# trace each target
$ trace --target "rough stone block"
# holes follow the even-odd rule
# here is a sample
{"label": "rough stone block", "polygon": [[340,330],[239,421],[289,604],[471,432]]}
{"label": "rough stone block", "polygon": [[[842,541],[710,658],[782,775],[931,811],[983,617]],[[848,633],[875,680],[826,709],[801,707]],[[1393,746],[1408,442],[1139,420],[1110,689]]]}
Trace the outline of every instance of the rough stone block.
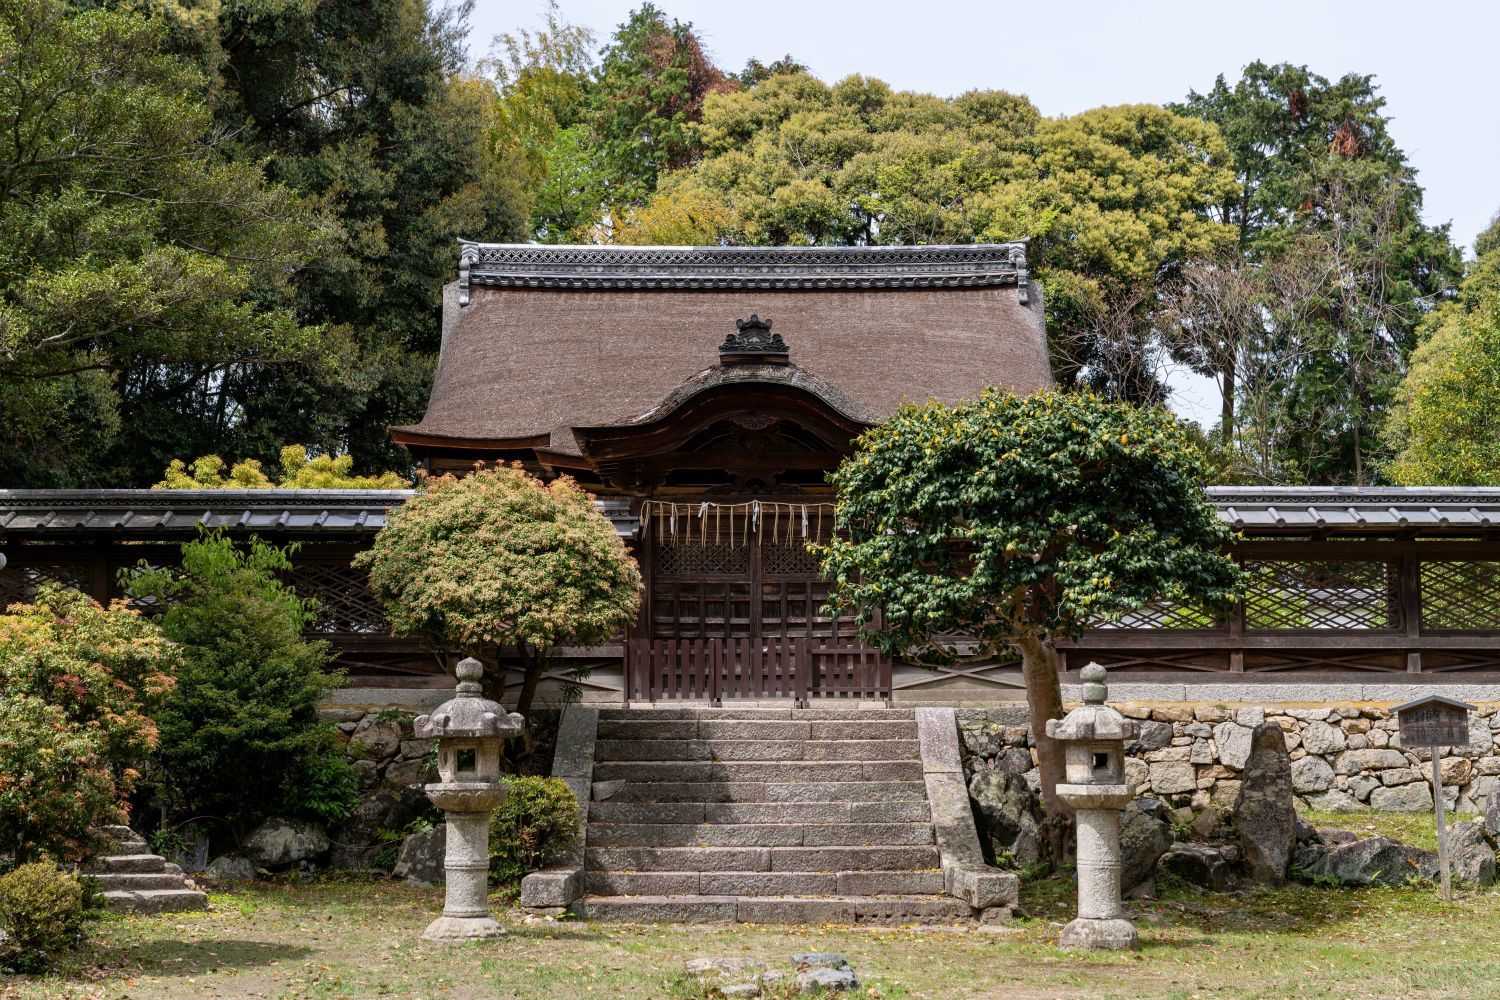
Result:
{"label": "rough stone block", "polygon": [[1013,905],[1017,901],[1019,884],[1016,874],[987,868],[977,868],[966,866],[952,866],[945,873],[947,893],[963,900],[976,909]]}
{"label": "rough stone block", "polygon": [[581,873],[576,868],[537,871],[524,877],[521,884],[520,905],[525,908],[568,907],[580,894]]}

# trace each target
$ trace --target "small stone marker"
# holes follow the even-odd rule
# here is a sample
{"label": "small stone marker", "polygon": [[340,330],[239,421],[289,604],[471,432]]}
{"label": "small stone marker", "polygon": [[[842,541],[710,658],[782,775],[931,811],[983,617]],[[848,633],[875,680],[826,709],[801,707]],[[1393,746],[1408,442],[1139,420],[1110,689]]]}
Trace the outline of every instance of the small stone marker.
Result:
{"label": "small stone marker", "polygon": [[1445,747],[1469,745],[1468,725],[1470,713],[1476,706],[1440,696],[1433,695],[1408,702],[1395,708],[1403,747],[1429,747],[1431,755],[1442,898],[1450,902],[1452,898],[1439,749]]}

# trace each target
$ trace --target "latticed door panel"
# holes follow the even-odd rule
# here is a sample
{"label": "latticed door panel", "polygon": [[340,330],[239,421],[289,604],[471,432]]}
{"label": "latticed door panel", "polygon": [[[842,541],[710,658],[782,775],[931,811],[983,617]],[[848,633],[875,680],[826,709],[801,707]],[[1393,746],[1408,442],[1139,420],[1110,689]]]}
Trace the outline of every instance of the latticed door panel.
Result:
{"label": "latticed door panel", "polygon": [[833,587],[825,580],[766,580],[760,585],[762,634],[766,636],[853,639],[857,630],[852,617],[831,618],[824,609]]}
{"label": "latticed door panel", "polygon": [[14,603],[29,603],[35,600],[37,592],[46,584],[51,583],[86,593],[90,591],[91,567],[82,564],[57,563],[20,566],[10,566],[0,571],[0,610]]}
{"label": "latticed door panel", "polygon": [[1245,606],[1246,629],[1273,630],[1395,630],[1403,627],[1398,563],[1381,561],[1282,561],[1246,562],[1250,577]]}
{"label": "latticed door panel", "polygon": [[1442,561],[1430,560],[1420,563],[1422,627],[1429,630],[1500,630],[1500,562],[1486,561]]}

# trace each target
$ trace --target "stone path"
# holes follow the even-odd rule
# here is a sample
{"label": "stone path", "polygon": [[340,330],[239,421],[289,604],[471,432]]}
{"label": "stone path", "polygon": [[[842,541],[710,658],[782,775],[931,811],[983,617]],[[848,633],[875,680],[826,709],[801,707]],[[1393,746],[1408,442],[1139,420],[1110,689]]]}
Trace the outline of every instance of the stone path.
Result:
{"label": "stone path", "polygon": [[83,872],[99,882],[99,887],[112,910],[154,913],[207,909],[207,896],[195,887],[178,865],[168,863],[160,856],[149,852],[145,840],[127,826],[114,825],[101,828],[114,840],[114,847]]}
{"label": "stone path", "polygon": [[[735,921],[761,923],[947,923],[974,918],[976,910],[966,901],[947,894],[942,853],[929,799],[914,709],[835,710],[674,708],[599,711],[589,782],[577,788],[588,801],[581,893],[572,909],[587,919],[635,921]],[[1013,882],[1005,882],[1009,902],[1014,902]]]}

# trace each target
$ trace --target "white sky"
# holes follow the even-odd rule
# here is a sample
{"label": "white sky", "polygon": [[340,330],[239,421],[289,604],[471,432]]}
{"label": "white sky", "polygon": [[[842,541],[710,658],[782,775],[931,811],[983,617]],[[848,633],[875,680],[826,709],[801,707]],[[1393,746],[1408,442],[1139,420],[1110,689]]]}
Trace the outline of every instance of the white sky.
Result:
{"label": "white sky", "polygon": [[[719,66],[736,71],[752,56],[767,62],[789,52],[828,82],[859,71],[897,87],[949,96],[971,89],[1002,89],[1027,95],[1045,115],[1065,115],[1110,103],[1165,103],[1211,86],[1219,72],[1234,81],[1243,65],[1254,60],[1302,64],[1332,80],[1350,71],[1375,75],[1395,137],[1426,187],[1425,214],[1429,223],[1451,222],[1455,241],[1467,248],[1500,206],[1500,1],[1429,0],[1417,4],[1377,0],[1258,0],[1254,2],[1143,0],[1129,3],[1082,0],[1036,4],[945,0],[656,0],[669,16],[694,23]],[[544,0],[477,0],[471,23],[471,53],[482,57],[497,33],[538,24]],[[559,0],[564,19],[594,28],[602,43],[638,3],[631,0]],[[1218,398],[1212,382],[1188,376],[1174,378],[1174,408],[1207,424],[1217,418]]]}

